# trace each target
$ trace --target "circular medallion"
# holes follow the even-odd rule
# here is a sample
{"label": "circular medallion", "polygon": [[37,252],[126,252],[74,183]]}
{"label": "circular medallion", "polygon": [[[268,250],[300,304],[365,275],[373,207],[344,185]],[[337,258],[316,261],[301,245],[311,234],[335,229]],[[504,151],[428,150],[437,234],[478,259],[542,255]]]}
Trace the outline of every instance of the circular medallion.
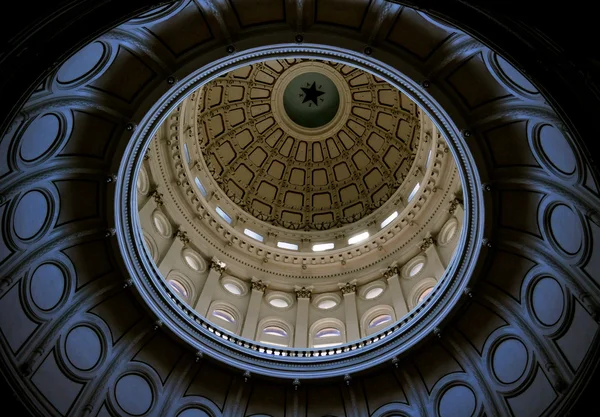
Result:
{"label": "circular medallion", "polygon": [[285,111],[292,121],[301,126],[307,128],[318,128],[324,126],[333,120],[339,109],[339,93],[337,87],[330,78],[323,74],[315,72],[307,72],[299,75],[290,81],[285,90],[283,96],[283,103]]}

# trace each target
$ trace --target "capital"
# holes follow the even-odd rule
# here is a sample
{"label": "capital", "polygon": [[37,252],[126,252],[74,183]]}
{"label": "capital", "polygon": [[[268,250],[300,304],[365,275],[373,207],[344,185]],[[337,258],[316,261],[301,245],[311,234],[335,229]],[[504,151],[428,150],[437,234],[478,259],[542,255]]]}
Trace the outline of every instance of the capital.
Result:
{"label": "capital", "polygon": [[310,299],[312,294],[312,290],[307,288],[303,286],[302,288],[298,289],[296,289],[296,297],[299,298],[306,298]]}

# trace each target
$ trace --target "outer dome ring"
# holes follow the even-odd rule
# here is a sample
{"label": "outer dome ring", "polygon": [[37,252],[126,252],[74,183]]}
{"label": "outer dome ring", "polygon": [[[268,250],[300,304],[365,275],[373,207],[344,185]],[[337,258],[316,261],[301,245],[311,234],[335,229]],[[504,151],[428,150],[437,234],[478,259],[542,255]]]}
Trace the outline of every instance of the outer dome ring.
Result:
{"label": "outer dome ring", "polygon": [[[233,366],[256,373],[285,378],[316,378],[331,377],[359,371],[389,360],[405,352],[433,333],[457,306],[474,270],[480,266],[479,254],[484,222],[483,199],[481,193],[481,182],[472,157],[458,129],[444,110],[417,82],[387,64],[346,49],[316,44],[299,47],[294,44],[278,44],[253,48],[224,58],[206,62],[206,66],[188,75],[172,89],[163,95],[145,115],[134,132],[121,162],[115,199],[116,226],[120,249],[134,285],[156,316],[174,333],[195,349]],[[354,348],[338,354],[314,356],[315,349],[286,349],[309,357],[282,356],[259,351],[258,343],[237,337],[227,340],[207,321],[197,315],[187,306],[168,297],[169,291],[156,266],[143,249],[142,235],[138,227],[135,181],[146,149],[157,128],[176,105],[199,86],[221,73],[249,63],[287,56],[295,56],[343,62],[375,74],[406,93],[432,118],[446,138],[456,161],[463,185],[465,209],[465,225],[456,254],[443,279],[427,302],[395,325],[393,331],[380,340],[378,334],[343,346]],[[393,65],[394,58],[390,54],[385,60]]]}

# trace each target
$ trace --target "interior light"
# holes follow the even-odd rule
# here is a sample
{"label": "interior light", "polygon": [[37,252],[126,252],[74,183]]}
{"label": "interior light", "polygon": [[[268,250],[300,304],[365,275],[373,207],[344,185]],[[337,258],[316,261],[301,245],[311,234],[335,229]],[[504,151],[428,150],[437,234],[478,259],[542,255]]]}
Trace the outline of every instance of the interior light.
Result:
{"label": "interior light", "polygon": [[298,250],[298,245],[296,244],[284,242],[279,241],[278,243],[277,241],[277,247],[284,249],[293,250]]}
{"label": "interior light", "polygon": [[264,240],[263,236],[249,229],[244,229],[244,234],[258,241],[263,242]]}
{"label": "interior light", "polygon": [[398,212],[396,211],[395,211],[382,222],[380,226],[382,228],[386,227],[389,224],[398,216]]}
{"label": "interior light", "polygon": [[329,250],[334,248],[334,243],[323,243],[321,244],[317,244],[312,246],[312,251],[316,252],[321,251]]}
{"label": "interior light", "polygon": [[366,232],[363,232],[350,238],[349,237],[348,244],[351,245],[357,243],[358,243],[365,240],[369,237],[369,233],[365,231]]}
{"label": "interior light", "polygon": [[219,206],[216,207],[216,211],[227,223],[231,224],[232,220],[229,215],[222,210]]}

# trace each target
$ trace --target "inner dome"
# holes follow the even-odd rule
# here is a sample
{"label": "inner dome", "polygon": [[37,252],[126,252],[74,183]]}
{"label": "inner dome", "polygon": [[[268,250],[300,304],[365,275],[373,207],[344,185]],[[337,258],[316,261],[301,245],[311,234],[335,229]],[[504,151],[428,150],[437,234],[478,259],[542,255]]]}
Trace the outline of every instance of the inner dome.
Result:
{"label": "inner dome", "polygon": [[[382,79],[357,68],[336,62],[287,58],[253,63],[221,75],[192,92],[164,121],[149,146],[137,180],[139,219],[146,247],[176,299],[181,300],[220,329],[246,339],[281,348],[332,348],[385,331],[434,295],[437,284],[444,279],[460,240],[464,218],[460,177],[448,145],[431,119],[403,92]],[[293,118],[294,111],[302,112],[303,119]]]}
{"label": "inner dome", "polygon": [[285,88],[283,95],[283,103],[285,111],[292,121],[303,127],[310,128],[316,128],[324,126],[332,120],[337,113],[339,108],[339,93],[335,84],[326,76],[322,74],[314,72],[302,73],[293,78]]}

